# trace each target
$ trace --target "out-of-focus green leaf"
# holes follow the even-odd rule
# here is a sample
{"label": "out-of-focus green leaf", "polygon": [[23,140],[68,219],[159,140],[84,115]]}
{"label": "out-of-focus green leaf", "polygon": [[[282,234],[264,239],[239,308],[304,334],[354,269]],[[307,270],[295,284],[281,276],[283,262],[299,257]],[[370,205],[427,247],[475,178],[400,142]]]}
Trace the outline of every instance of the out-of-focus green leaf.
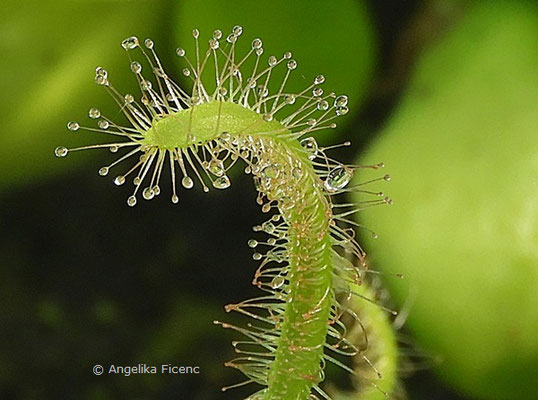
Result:
{"label": "out-of-focus green leaf", "polygon": [[361,214],[362,222],[379,233],[379,240],[367,240],[367,247],[375,264],[387,271],[405,273],[407,285],[395,280],[388,280],[397,298],[403,302],[408,294],[408,284],[417,296],[408,324],[424,347],[445,359],[439,367],[444,377],[475,398],[490,399],[532,399],[538,392],[538,300],[536,293],[538,282],[538,78],[538,9],[529,2],[480,2],[470,8],[456,29],[423,55],[404,99],[384,132],[360,161],[364,163],[384,161],[394,179],[385,189],[396,202],[392,209],[377,207]]}
{"label": "out-of-focus green leaf", "polygon": [[[99,65],[108,69],[111,82],[122,91],[134,88],[134,81],[128,66],[128,60],[119,44],[122,39],[132,34],[143,35],[153,34],[157,31],[159,19],[164,11],[165,1],[136,0],[125,2],[93,2],[37,1],[25,2],[6,0],[0,7],[2,17],[0,51],[0,86],[2,90],[0,97],[0,118],[2,122],[0,133],[0,187],[19,184],[42,177],[61,170],[66,171],[81,163],[85,156],[70,157],[69,163],[55,159],[53,149],[59,144],[78,145],[93,142],[91,135],[86,133],[77,138],[66,130],[66,122],[70,119],[78,120],[85,125],[89,124],[87,112],[91,106],[97,106],[110,117],[115,117],[119,111],[103,89],[94,84],[94,68]],[[96,142],[103,139],[94,137]]]}

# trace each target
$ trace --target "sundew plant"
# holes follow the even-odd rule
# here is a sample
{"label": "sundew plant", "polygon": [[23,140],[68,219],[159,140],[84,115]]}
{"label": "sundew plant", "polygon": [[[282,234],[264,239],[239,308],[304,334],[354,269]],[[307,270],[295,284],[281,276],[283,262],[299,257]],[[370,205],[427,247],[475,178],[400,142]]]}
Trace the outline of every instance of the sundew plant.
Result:
{"label": "sundew plant", "polygon": [[[315,76],[301,91],[291,92],[286,89],[298,65],[289,51],[280,56],[265,57],[261,38],[253,39],[249,50],[242,55],[235,47],[243,29],[236,25],[228,36],[216,29],[206,47],[202,48],[198,30],[194,30],[195,52],[192,56],[179,47],[176,54],[184,61],[183,74],[189,83],[189,89],[178,85],[166,73],[150,39],[141,42],[135,35],[121,42],[131,61],[130,67],[140,86],[141,96],[120,93],[110,82],[107,69],[96,67],[95,81],[110,93],[128,121],[127,126],[117,124],[95,108],[89,109],[89,117],[96,120],[96,127],[83,126],[74,121],[67,123],[70,131],[86,130],[112,136],[120,140],[74,148],[57,147],[54,152],[59,158],[84,149],[108,148],[112,153],[122,153],[112,163],[99,169],[99,175],[108,176],[114,171],[113,181],[117,185],[134,182],[134,190],[127,200],[128,206],[135,206],[140,199],[150,200],[169,190],[162,187],[163,176],[170,176],[170,196],[172,203],[180,202],[180,186],[189,190],[198,182],[206,193],[212,188],[225,189],[231,185],[229,170],[237,163],[253,177],[258,194],[257,201],[268,218],[263,224],[254,226],[254,231],[266,233],[266,240],[249,240],[248,245],[255,250],[253,257],[259,264],[252,282],[262,291],[259,297],[226,306],[226,311],[236,311],[251,318],[251,322],[241,326],[215,321],[218,325],[239,332],[243,338],[233,343],[238,357],[225,364],[242,372],[247,378],[222,390],[253,383],[253,393],[248,399],[291,399],[296,400],[342,398],[337,388],[323,387],[325,365],[333,363],[354,377],[355,398],[384,398],[394,393],[396,352],[386,310],[374,304],[373,292],[367,288],[369,274],[363,250],[355,239],[354,227],[363,228],[350,219],[352,215],[366,208],[392,202],[383,193],[369,189],[369,183],[391,179],[385,174],[352,185],[351,178],[361,169],[380,169],[382,164],[365,166],[347,165],[330,157],[331,149],[351,143],[321,148],[313,136],[317,131],[335,128],[337,119],[348,113],[348,96],[323,90],[324,75]],[[364,193],[364,201],[353,203],[335,201],[347,192]]]}

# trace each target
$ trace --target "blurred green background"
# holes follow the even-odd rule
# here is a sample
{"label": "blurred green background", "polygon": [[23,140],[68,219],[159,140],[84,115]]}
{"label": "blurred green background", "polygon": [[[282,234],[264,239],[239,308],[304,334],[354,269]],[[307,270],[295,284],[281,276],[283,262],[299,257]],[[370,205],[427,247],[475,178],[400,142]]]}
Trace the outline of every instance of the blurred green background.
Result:
{"label": "blurred green background", "polygon": [[[181,81],[180,64],[174,55],[176,46],[192,49],[191,29],[199,28],[204,39],[217,27],[226,32],[235,24],[244,26],[244,43],[261,36],[267,55],[291,50],[299,64],[296,76],[299,86],[321,72],[328,78],[324,88],[349,95],[352,112],[340,120],[338,130],[318,136],[322,144],[352,139],[354,146],[337,154],[342,161],[384,162],[394,179],[378,188],[391,195],[395,205],[367,210],[358,218],[380,235],[378,240],[363,236],[373,269],[406,274],[406,280],[386,279],[396,305],[409,311],[409,321],[400,333],[421,348],[432,366],[402,380],[410,399],[535,399],[538,392],[538,179],[538,10],[533,1],[431,1],[225,1],[119,0],[23,2],[4,0],[0,6],[0,122],[0,399],[238,399],[255,390],[249,387],[221,394],[219,387],[241,381],[242,376],[222,364],[234,356],[230,341],[238,336],[214,326],[212,320],[243,321],[224,312],[222,305],[259,295],[250,283],[256,266],[245,243],[253,235],[249,227],[262,221],[250,179],[236,172],[231,188],[224,192],[181,191],[179,206],[171,205],[165,184],[163,196],[130,209],[125,202],[131,188],[114,186],[110,179],[98,177],[97,169],[112,160],[106,151],[73,154],[63,161],[52,156],[54,147],[90,144],[102,139],[89,133],[73,134],[64,127],[69,119],[88,125],[87,109],[96,105],[112,119],[119,114],[114,102],[92,81],[96,65],[107,67],[112,84],[122,92],[138,92],[120,41],[128,35],[151,36],[170,76]],[[200,366],[202,373],[196,376],[93,376],[93,364],[139,364],[171,363]]]}

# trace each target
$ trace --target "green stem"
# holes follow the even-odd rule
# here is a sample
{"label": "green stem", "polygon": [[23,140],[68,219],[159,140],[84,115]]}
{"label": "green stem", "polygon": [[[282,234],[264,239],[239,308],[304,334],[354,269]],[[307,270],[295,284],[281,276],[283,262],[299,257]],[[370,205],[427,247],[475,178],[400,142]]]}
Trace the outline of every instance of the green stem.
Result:
{"label": "green stem", "polygon": [[306,177],[297,191],[303,195],[293,200],[293,206],[289,212],[284,211],[283,214],[290,227],[288,232],[290,245],[288,249],[290,270],[288,274],[289,292],[274,362],[271,366],[268,378],[268,387],[264,399],[308,399],[312,386],[320,382],[322,378],[321,364],[328,326],[328,321],[333,299],[332,284],[331,240],[329,235],[330,207],[324,195],[319,188],[319,179],[315,175],[310,165],[302,162]]}

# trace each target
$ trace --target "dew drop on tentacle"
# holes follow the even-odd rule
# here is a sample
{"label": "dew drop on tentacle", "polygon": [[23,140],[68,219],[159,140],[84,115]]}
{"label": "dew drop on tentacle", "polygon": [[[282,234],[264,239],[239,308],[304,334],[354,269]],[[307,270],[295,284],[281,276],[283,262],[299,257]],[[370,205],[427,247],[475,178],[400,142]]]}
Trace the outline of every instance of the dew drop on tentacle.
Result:
{"label": "dew drop on tentacle", "polygon": [[80,126],[78,122],[74,121],[69,121],[67,125],[68,130],[72,131],[76,131],[80,129]]}
{"label": "dew drop on tentacle", "polygon": [[155,194],[154,190],[150,187],[146,187],[143,191],[142,193],[142,197],[146,200],[152,200],[155,195]]}
{"label": "dew drop on tentacle", "polygon": [[248,241],[248,246],[252,248],[255,248],[258,244],[258,242],[256,240],[252,239]]}
{"label": "dew drop on tentacle", "polygon": [[97,108],[91,108],[88,113],[89,118],[94,119],[96,119],[100,117],[101,115],[101,113],[99,109]]}
{"label": "dew drop on tentacle", "polygon": [[99,120],[97,124],[99,128],[104,130],[108,129],[110,125],[108,121],[104,120]]}
{"label": "dew drop on tentacle", "polygon": [[108,74],[107,70],[99,66],[95,69],[96,78],[98,76],[105,78],[103,79],[107,79],[108,75]]}
{"label": "dew drop on tentacle", "polygon": [[262,229],[267,233],[271,234],[275,231],[275,227],[273,223],[269,222],[266,222],[262,224]]}
{"label": "dew drop on tentacle", "polygon": [[328,110],[330,105],[329,105],[328,101],[324,100],[321,100],[317,105],[317,109],[321,111],[325,111]]}
{"label": "dew drop on tentacle", "polygon": [[100,168],[98,172],[100,176],[106,176],[108,174],[109,170],[109,168],[107,167],[103,167],[101,168]]}
{"label": "dew drop on tentacle", "polygon": [[342,116],[348,113],[349,111],[348,107],[347,106],[343,106],[341,107],[337,107],[335,111],[338,116]]}
{"label": "dew drop on tentacle", "polygon": [[213,186],[218,189],[225,189],[229,187],[230,187],[231,183],[229,177],[225,175],[218,178],[213,181]]}
{"label": "dew drop on tentacle", "polygon": [[145,47],[151,50],[152,48],[153,50],[154,44],[154,43],[152,39],[148,38],[147,37],[144,41],[144,43]]}
{"label": "dew drop on tentacle", "polygon": [[301,146],[310,153],[308,157],[311,161],[312,160],[317,157],[318,151],[318,145],[316,140],[312,137],[308,137],[303,139],[300,141]]}
{"label": "dew drop on tentacle", "polygon": [[137,200],[135,196],[129,196],[127,200],[127,204],[131,207],[135,206],[137,204]]}
{"label": "dew drop on tentacle", "polygon": [[344,188],[350,181],[353,175],[353,170],[349,168],[343,166],[339,166],[334,168],[329,172],[324,184],[325,188],[330,192],[335,192]]}
{"label": "dew drop on tentacle", "polygon": [[275,164],[273,164],[266,166],[261,172],[262,176],[266,178],[277,178],[279,175],[279,166]]}
{"label": "dew drop on tentacle", "polygon": [[261,39],[259,38],[257,38],[252,41],[252,46],[251,44],[252,49],[260,49],[262,47],[263,43]]}
{"label": "dew drop on tentacle", "polygon": [[132,36],[125,39],[121,42],[121,46],[126,50],[132,50],[138,47],[139,45],[139,41],[138,37],[134,36]]}
{"label": "dew drop on tentacle", "polygon": [[194,181],[190,177],[186,176],[184,178],[183,176],[182,183],[183,187],[187,189],[191,189],[194,185]]}
{"label": "dew drop on tentacle", "polygon": [[322,76],[321,74],[317,76],[316,77],[314,80],[314,84],[317,85],[323,84],[325,82],[325,78],[323,74]]}
{"label": "dew drop on tentacle", "polygon": [[64,146],[60,146],[56,148],[54,152],[57,157],[64,157],[68,154],[69,150],[65,147]]}
{"label": "dew drop on tentacle", "polygon": [[282,287],[284,285],[285,281],[285,279],[281,276],[275,276],[271,282],[271,286],[273,289],[277,289]]}
{"label": "dew drop on tentacle", "polygon": [[142,69],[142,68],[141,64],[137,61],[132,61],[130,65],[130,68],[133,73],[137,74],[141,73]]}
{"label": "dew drop on tentacle", "polygon": [[213,50],[217,50],[219,47],[219,41],[213,38],[209,40],[209,47]]}
{"label": "dew drop on tentacle", "polygon": [[121,175],[117,176],[113,181],[115,185],[120,186],[124,184],[126,179],[125,180],[125,176]]}
{"label": "dew drop on tentacle", "polygon": [[225,171],[223,161],[217,158],[213,158],[209,163],[207,168],[209,172],[218,177],[224,175]]}
{"label": "dew drop on tentacle", "polygon": [[275,66],[278,62],[277,58],[274,56],[270,56],[268,60],[268,65],[271,67]]}
{"label": "dew drop on tentacle", "polygon": [[343,107],[347,106],[348,102],[348,96],[346,95],[341,95],[335,98],[334,105],[336,107]]}
{"label": "dew drop on tentacle", "polygon": [[296,95],[291,94],[284,96],[284,102],[287,104],[291,105],[295,103],[296,99]]}
{"label": "dew drop on tentacle", "polygon": [[240,36],[242,34],[243,30],[242,26],[238,25],[234,26],[232,31],[233,35],[238,36]]}

